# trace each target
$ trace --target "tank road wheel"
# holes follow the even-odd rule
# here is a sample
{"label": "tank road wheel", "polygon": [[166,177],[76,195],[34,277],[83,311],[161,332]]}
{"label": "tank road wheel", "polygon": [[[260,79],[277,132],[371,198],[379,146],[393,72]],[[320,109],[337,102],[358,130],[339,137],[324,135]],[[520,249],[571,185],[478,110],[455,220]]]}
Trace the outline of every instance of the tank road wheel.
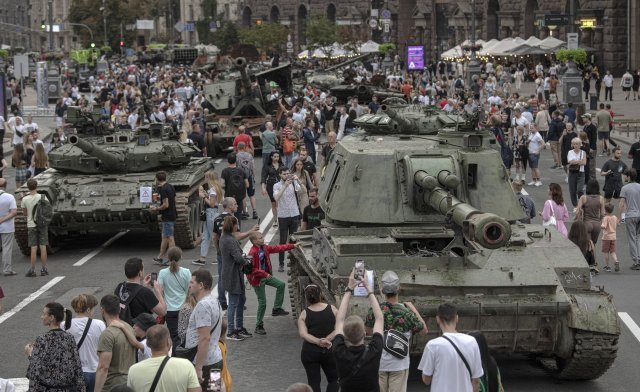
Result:
{"label": "tank road wheel", "polygon": [[580,330],[575,330],[574,347],[574,351],[571,358],[556,358],[556,364],[557,368],[554,373],[555,377],[559,379],[570,380],[591,380],[596,379],[605,373],[613,363],[617,355],[617,350],[618,336],[616,335]]}
{"label": "tank road wheel", "polygon": [[203,207],[202,202],[198,196],[196,187],[194,192],[187,194],[179,192],[176,196],[176,202],[177,218],[174,233],[175,245],[183,249],[190,249],[194,248],[196,239],[201,235],[203,228],[203,222],[200,221],[200,212]]}
{"label": "tank road wheel", "polygon": [[288,287],[289,291],[291,306],[291,314],[296,322],[300,314],[305,307],[304,289],[310,282],[310,278],[300,265],[293,253],[290,253],[288,259],[289,273],[289,283]]}

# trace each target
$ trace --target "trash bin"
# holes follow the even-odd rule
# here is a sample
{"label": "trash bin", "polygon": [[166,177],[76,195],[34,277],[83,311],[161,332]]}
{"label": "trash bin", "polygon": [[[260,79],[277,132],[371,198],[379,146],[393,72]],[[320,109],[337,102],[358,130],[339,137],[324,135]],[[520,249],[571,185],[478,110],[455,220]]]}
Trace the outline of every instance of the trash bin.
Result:
{"label": "trash bin", "polygon": [[597,107],[598,102],[596,94],[591,93],[589,99],[589,110],[595,110],[599,109]]}

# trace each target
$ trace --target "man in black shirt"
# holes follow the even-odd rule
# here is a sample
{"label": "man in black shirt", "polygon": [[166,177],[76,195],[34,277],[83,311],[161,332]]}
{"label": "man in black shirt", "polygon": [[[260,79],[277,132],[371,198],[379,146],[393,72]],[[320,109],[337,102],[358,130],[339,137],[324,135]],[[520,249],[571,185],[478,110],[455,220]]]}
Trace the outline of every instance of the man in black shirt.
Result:
{"label": "man in black shirt", "polygon": [[619,199],[621,189],[624,184],[623,182],[622,175],[627,169],[627,165],[621,160],[621,150],[619,146],[614,148],[612,159],[608,160],[602,167],[600,172],[601,176],[605,176],[605,184],[603,188],[604,192],[604,197],[607,203],[611,202],[611,198]]}
{"label": "man in black shirt", "polygon": [[587,113],[582,115],[582,118],[584,122],[584,126],[583,131],[587,134],[589,142],[589,174],[588,178],[593,179],[595,178],[596,167],[596,158],[598,135],[598,131],[596,126],[592,123],[592,119],[591,114]]}
{"label": "man in black shirt", "polygon": [[[244,202],[243,201],[247,195],[247,190],[249,187],[249,178],[243,169],[237,166],[237,155],[232,152],[227,156],[228,167],[222,170],[221,177],[224,181],[225,187],[225,195],[227,196],[234,197],[238,204],[238,206],[243,206]],[[239,221],[248,218],[243,215],[243,211],[237,211],[233,213]]]}
{"label": "man in black shirt", "polygon": [[197,121],[192,124],[192,132],[188,135],[188,139],[192,140],[194,145],[200,149],[200,153],[193,155],[199,157],[207,156],[206,151],[206,146],[204,142],[204,139],[200,132],[200,125]]}
{"label": "man in black shirt", "polygon": [[310,230],[316,227],[321,225],[322,220],[325,218],[325,214],[320,205],[319,202],[317,193],[318,191],[315,187],[309,191],[308,196],[310,204],[304,208],[302,219],[301,230]]}
{"label": "man in black shirt", "polygon": [[560,150],[559,139],[563,132],[564,128],[564,124],[560,118],[559,119],[560,114],[558,110],[552,112],[552,119],[549,125],[549,130],[547,134],[547,140],[544,141],[549,143],[551,147],[551,150],[554,161],[554,166],[550,167],[553,169],[557,169],[562,167],[562,162],[560,156]]}
{"label": "man in black shirt", "polygon": [[[375,295],[366,280],[358,281],[354,278],[354,271],[352,271],[336,317],[335,328],[335,337],[332,343],[332,351],[335,358],[340,380],[341,390],[352,392],[379,392],[378,375],[383,346],[383,340],[382,336],[384,324],[382,311]],[[375,320],[372,339],[367,348],[364,343],[365,331],[363,319],[353,314],[345,319],[351,296],[360,283],[366,289]],[[348,346],[345,341],[349,342]]]}
{"label": "man in black shirt", "polygon": [[169,265],[164,260],[167,250],[175,245],[174,236],[174,229],[177,216],[177,212],[175,202],[176,193],[174,187],[167,182],[167,173],[163,171],[156,172],[156,187],[160,197],[160,205],[151,207],[150,210],[159,212],[162,218],[162,235],[159,255],[153,260],[160,265]]}
{"label": "man in black shirt", "polygon": [[[121,309],[123,309],[123,305],[128,306],[132,320],[122,320],[132,324],[134,318],[143,313],[154,313],[159,316],[166,316],[166,306],[159,285],[154,285],[154,292],[150,288],[151,277],[150,274],[145,275],[143,263],[140,258],[135,257],[127,260],[125,264],[125,273],[127,280],[117,285],[113,293],[120,299]],[[133,295],[132,299],[129,297]]]}

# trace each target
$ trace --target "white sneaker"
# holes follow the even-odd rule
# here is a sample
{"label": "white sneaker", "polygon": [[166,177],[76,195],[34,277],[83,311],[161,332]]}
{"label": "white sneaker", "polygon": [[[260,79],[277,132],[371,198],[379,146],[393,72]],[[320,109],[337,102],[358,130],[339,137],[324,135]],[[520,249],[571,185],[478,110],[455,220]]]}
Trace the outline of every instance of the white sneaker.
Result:
{"label": "white sneaker", "polygon": [[565,183],[568,183],[568,176],[565,176]]}
{"label": "white sneaker", "polygon": [[523,184],[523,186],[526,182],[525,176],[523,174],[521,178],[522,179],[520,179]]}
{"label": "white sneaker", "polygon": [[530,186],[532,186],[536,184],[536,181],[532,181],[527,184]]}
{"label": "white sneaker", "polygon": [[534,185],[537,187],[542,186],[542,182],[538,180],[539,181],[536,181]]}

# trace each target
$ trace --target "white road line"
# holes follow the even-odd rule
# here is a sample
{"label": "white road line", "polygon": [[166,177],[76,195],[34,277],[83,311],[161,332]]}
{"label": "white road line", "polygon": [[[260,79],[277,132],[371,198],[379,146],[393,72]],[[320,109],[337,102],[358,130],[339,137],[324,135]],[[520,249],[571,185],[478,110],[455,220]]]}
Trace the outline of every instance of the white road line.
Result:
{"label": "white road line", "polygon": [[624,312],[619,312],[618,314],[620,318],[625,324],[629,329],[636,339],[640,342],[640,328],[631,317],[628,313]]}
{"label": "white road line", "polygon": [[217,158],[214,162],[214,164],[218,164],[222,162],[222,160],[220,157],[218,160]]}
{"label": "white road line", "polygon": [[[273,236],[271,233],[274,229],[272,225],[270,232],[265,233],[266,228],[271,224],[274,218],[271,208],[269,211],[260,225],[259,231],[265,234],[265,243],[269,244],[269,242]],[[250,241],[247,241],[243,248],[243,253],[248,253],[252,245]],[[268,236],[271,234],[271,237]]]}
{"label": "white road line", "polygon": [[24,299],[12,309],[4,314],[0,315],[0,324],[1,324],[12,316],[14,315],[25,307],[30,303],[35,300],[41,295],[59,282],[65,278],[65,276],[59,276],[54,278],[43,286],[41,288]]}
{"label": "white road line", "polygon": [[523,188],[521,191],[522,195],[529,195],[527,191]]}
{"label": "white road line", "polygon": [[128,229],[127,231],[123,231],[118,233],[112,237],[104,243],[99,247],[88,254],[84,257],[73,264],[74,267],[81,266],[97,255],[114,242],[118,239],[124,235],[128,233]]}

